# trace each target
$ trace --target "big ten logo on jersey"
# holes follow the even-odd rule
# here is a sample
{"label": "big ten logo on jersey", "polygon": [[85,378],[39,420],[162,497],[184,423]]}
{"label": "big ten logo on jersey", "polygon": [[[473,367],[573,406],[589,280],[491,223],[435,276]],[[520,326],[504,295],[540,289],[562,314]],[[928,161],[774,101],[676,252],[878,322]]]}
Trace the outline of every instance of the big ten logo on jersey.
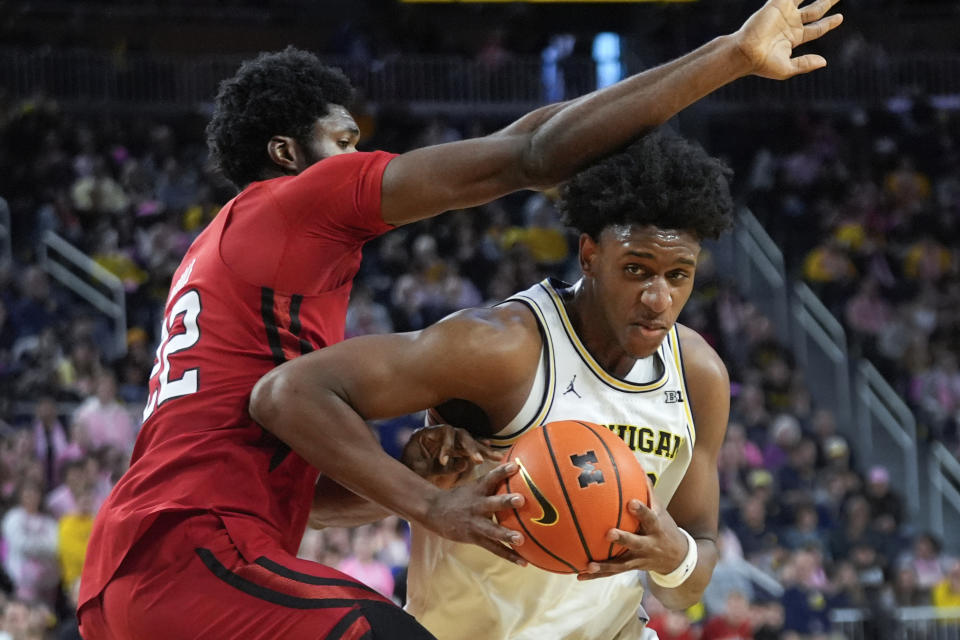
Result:
{"label": "big ten logo on jersey", "polygon": [[169,400],[197,392],[199,383],[199,368],[181,368],[177,377],[171,378],[171,365],[170,358],[175,354],[186,351],[196,345],[201,336],[198,319],[202,310],[202,305],[199,292],[195,289],[188,290],[175,299],[177,295],[188,283],[195,263],[195,259],[189,263],[171,290],[167,303],[174,301],[163,320],[161,330],[161,336],[150,375],[149,388],[150,393],[143,414],[144,423],[157,408]]}

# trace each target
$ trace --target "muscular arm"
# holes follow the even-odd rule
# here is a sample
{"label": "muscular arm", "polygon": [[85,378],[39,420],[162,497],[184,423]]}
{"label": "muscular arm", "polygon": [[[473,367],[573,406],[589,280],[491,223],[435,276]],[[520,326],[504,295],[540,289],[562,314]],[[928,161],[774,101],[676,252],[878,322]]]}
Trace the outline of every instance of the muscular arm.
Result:
{"label": "muscular arm", "polygon": [[718,558],[716,540],[718,535],[719,483],[717,467],[718,454],[726,432],[730,400],[730,385],[726,368],[714,350],[696,332],[678,325],[691,409],[693,413],[697,437],[691,462],[667,509],[673,520],[696,540],[698,547],[698,563],[690,577],[677,588],[667,589],[648,581],[651,591],[666,607],[673,609],[684,609],[699,601],[711,577]]}
{"label": "muscular arm", "polygon": [[[433,510],[442,491],[384,452],[364,420],[400,415],[431,407],[456,397],[480,404],[507,394],[532,372],[539,357],[539,334],[524,329],[517,313],[498,309],[462,312],[420,332],[356,338],[284,363],[259,381],[251,396],[250,415],[314,466],[326,477],[317,491],[332,491],[334,497],[357,501],[329,481],[429,529],[436,530]],[[334,509],[326,514],[340,524],[355,516]]]}
{"label": "muscular arm", "polygon": [[838,0],[820,0],[798,10],[799,0],[770,0],[734,34],[717,38],[680,58],[574,100],[544,107],[528,114],[501,131],[490,136],[419,149],[396,157],[387,167],[382,180],[382,216],[385,222],[398,225],[429,217],[448,210],[478,205],[519,189],[551,186],[568,178],[584,166],[664,122],[691,103],[734,80],[751,73],[780,80],[824,66],[823,57],[810,55],[791,58],[794,47],[816,38],[840,24],[840,15],[820,19]]}

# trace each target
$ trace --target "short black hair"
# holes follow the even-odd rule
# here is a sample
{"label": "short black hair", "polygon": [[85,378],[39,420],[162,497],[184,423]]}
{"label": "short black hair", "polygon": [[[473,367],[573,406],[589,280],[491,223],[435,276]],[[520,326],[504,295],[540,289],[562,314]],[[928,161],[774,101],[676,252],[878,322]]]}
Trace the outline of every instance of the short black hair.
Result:
{"label": "short black hair", "polygon": [[563,186],[559,206],[565,223],[596,239],[605,228],[612,225],[651,225],[664,229],[674,229],[692,232],[698,239],[715,238],[732,226],[733,204],[729,183],[733,171],[721,161],[707,154],[702,147],[667,129],[661,129],[646,135],[619,152],[606,157],[578,173]]}
{"label": "short black hair", "polygon": [[254,59],[245,61],[234,76],[221,82],[215,102],[213,115],[206,129],[207,141],[212,160],[226,178],[239,188],[261,178],[268,161],[266,149],[270,138],[276,135],[289,136],[306,145],[317,119],[328,114],[328,104],[349,105],[353,97],[353,89],[347,77],[338,69],[325,65],[313,54],[288,46],[284,51],[260,54]]}

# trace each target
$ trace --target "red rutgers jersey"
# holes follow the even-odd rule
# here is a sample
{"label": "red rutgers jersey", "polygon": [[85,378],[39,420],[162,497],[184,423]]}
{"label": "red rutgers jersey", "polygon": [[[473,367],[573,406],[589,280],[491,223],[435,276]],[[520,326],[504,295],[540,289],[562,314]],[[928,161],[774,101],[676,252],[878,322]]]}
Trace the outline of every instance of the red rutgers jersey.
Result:
{"label": "red rutgers jersey", "polygon": [[228,203],[191,246],[175,274],[168,299],[142,427],[129,468],[99,512],[88,548],[80,594],[81,607],[102,591],[136,541],[162,512],[204,511],[219,516],[241,553],[255,557],[261,545],[280,546],[295,555],[307,521],[318,472],[250,418],[247,406],[251,390],[260,377],[283,361],[342,340],[351,282],[360,265],[362,244],[390,229],[380,215],[380,182],[391,153],[347,153],[322,160],[298,175],[254,183]]}

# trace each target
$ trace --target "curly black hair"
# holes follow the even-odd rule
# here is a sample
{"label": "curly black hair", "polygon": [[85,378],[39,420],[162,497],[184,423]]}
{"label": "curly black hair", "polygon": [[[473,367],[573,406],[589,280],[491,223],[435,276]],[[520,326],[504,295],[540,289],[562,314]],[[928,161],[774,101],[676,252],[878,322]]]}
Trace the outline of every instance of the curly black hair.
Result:
{"label": "curly black hair", "polygon": [[619,152],[602,159],[574,176],[562,188],[559,208],[565,223],[596,239],[605,228],[612,225],[651,225],[664,229],[674,229],[692,232],[700,239],[715,238],[732,226],[733,202],[729,186],[732,170],[721,161],[708,155],[703,148],[666,128],[646,135]]}
{"label": "curly black hair", "polygon": [[264,53],[243,63],[235,75],[220,84],[212,117],[206,128],[207,141],[212,160],[226,178],[240,189],[261,177],[269,161],[266,151],[269,140],[276,135],[289,136],[306,145],[317,119],[328,114],[328,104],[349,105],[353,97],[353,89],[347,77],[338,69],[326,66],[313,54],[289,46],[281,52]]}

